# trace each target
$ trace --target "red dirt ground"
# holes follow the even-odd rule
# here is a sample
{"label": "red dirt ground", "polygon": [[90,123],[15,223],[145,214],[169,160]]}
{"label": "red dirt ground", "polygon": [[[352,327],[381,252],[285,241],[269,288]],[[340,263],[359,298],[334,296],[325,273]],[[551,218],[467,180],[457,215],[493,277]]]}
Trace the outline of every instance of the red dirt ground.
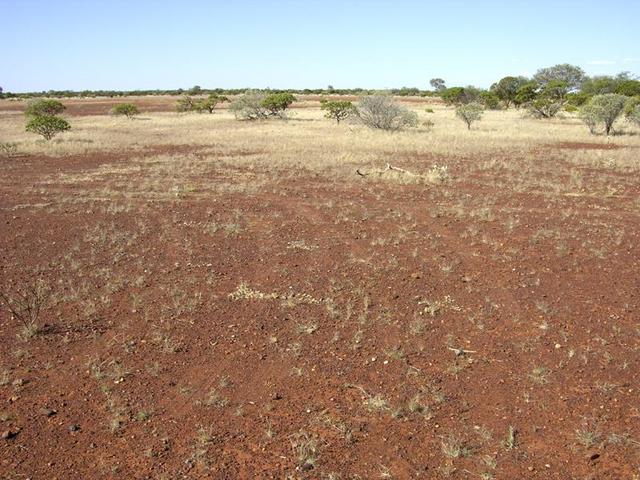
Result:
{"label": "red dirt ground", "polygon": [[[66,158],[29,157],[0,159],[0,271],[5,292],[40,277],[55,293],[40,315],[41,330],[34,338],[19,340],[20,323],[2,309],[0,364],[0,471],[2,478],[63,479],[102,478],[153,479],[201,478],[224,479],[370,479],[374,478],[633,479],[640,473],[638,283],[638,176],[611,177],[621,193],[614,196],[596,194],[604,172],[585,172],[585,190],[562,196],[534,182],[514,190],[515,179],[498,169],[465,173],[475,159],[446,159],[455,178],[453,187],[373,183],[357,176],[338,180],[302,170],[285,175],[266,168],[212,167],[196,185],[235,184],[238,188],[258,178],[268,183],[255,191],[229,190],[215,194],[200,188],[170,197],[134,187],[149,178],[144,171],[108,182],[64,182],[64,175],[87,175],[107,166],[127,166],[129,156],[97,154]],[[528,173],[541,181],[568,176],[571,167],[548,151],[528,160],[509,157],[512,162],[528,161],[539,169]],[[242,282],[274,298],[230,298]],[[399,161],[403,167],[421,171],[435,159],[418,155]],[[307,456],[297,447],[307,439],[316,445]],[[515,430],[515,441],[508,442],[509,427]]]}

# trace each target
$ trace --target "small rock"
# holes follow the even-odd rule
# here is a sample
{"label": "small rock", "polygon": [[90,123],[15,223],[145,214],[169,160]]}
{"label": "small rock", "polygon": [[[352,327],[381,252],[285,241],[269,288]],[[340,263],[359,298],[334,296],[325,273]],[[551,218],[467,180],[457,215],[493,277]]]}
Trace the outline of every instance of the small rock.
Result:
{"label": "small rock", "polygon": [[598,453],[594,453],[590,455],[589,458],[590,461],[594,461],[600,457],[600,454]]}
{"label": "small rock", "polygon": [[306,462],[301,466],[301,470],[304,471],[309,471],[313,469],[314,467],[314,465],[312,463]]}
{"label": "small rock", "polygon": [[15,438],[18,435],[19,431],[20,430],[15,429],[13,430],[8,430],[4,431],[1,435],[1,437],[3,440],[7,440]]}
{"label": "small rock", "polygon": [[68,428],[69,431],[71,432],[75,432],[80,430],[80,427],[76,424],[71,424]]}
{"label": "small rock", "polygon": [[40,413],[45,416],[47,417],[51,417],[57,414],[57,411],[53,409],[49,409],[49,408],[44,407],[40,409]]}
{"label": "small rock", "polygon": [[281,400],[283,398],[281,394],[280,393],[276,393],[273,395],[273,399],[276,400]]}

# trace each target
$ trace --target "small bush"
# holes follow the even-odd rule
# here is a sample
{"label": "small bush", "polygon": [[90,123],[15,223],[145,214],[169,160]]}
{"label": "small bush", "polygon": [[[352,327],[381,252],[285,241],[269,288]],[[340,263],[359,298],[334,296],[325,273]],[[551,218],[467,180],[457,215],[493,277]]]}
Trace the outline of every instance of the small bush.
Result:
{"label": "small bush", "polygon": [[53,116],[61,114],[66,108],[62,103],[57,100],[47,99],[30,102],[27,106],[25,113],[26,115],[31,116]]}
{"label": "small bush", "polygon": [[191,95],[185,95],[177,101],[176,108],[177,112],[186,112],[193,111],[195,108],[196,101]]}
{"label": "small bush", "polygon": [[229,101],[227,97],[223,96],[213,93],[208,98],[194,103],[193,108],[200,113],[207,112],[213,114],[217,104],[225,101]]}
{"label": "small bush", "polygon": [[273,116],[283,116],[285,112],[289,107],[296,99],[292,94],[288,93],[273,93],[266,96],[261,102],[261,106],[268,111],[268,115]]}
{"label": "small bush", "polygon": [[568,112],[569,113],[573,113],[579,111],[579,108],[571,104],[566,104],[564,107],[564,111]]}
{"label": "small bush", "polygon": [[625,109],[625,116],[628,121],[640,127],[640,97],[635,97],[628,100]]}
{"label": "small bush", "polygon": [[335,119],[339,125],[340,121],[347,118],[355,112],[355,108],[351,101],[333,101],[321,100],[321,109],[326,111],[325,116],[327,118]]}
{"label": "small bush", "polygon": [[531,101],[528,108],[529,112],[533,117],[538,118],[543,118],[547,119],[555,117],[559,113],[562,108],[562,103],[550,98],[544,97],[540,97],[542,98],[537,98]]}
{"label": "small bush", "polygon": [[47,141],[53,138],[56,134],[69,130],[71,128],[68,122],[61,118],[54,116],[36,116],[29,121],[26,126],[26,131],[42,135]]}
{"label": "small bush", "polygon": [[500,109],[500,99],[496,93],[489,91],[482,91],[479,96],[480,101],[485,108],[492,110],[496,110]]}
{"label": "small bush", "polygon": [[18,154],[18,144],[14,142],[0,142],[0,155],[2,155],[8,157],[12,157]]}
{"label": "small bush", "polygon": [[357,108],[357,114],[361,121],[367,126],[371,128],[394,131],[417,126],[418,122],[418,115],[414,112],[396,102],[389,95],[369,95],[361,98]]}
{"label": "small bush", "polygon": [[425,111],[426,113],[433,114],[434,112],[433,108],[426,108]]}
{"label": "small bush", "polygon": [[482,116],[484,110],[481,104],[477,103],[468,103],[470,104],[461,105],[456,108],[456,115],[465,122],[470,131],[472,123],[480,120]]}
{"label": "small bush", "polygon": [[130,119],[131,119],[136,115],[140,113],[138,108],[134,105],[129,103],[122,103],[114,106],[112,110],[112,114],[118,116],[125,116]]}
{"label": "small bush", "polygon": [[596,129],[599,124],[603,124],[605,134],[609,135],[613,125],[617,118],[623,113],[627,99],[625,96],[611,93],[612,94],[595,95],[580,111],[580,117],[589,128],[592,133],[596,133]]}
{"label": "small bush", "polygon": [[235,115],[236,119],[243,120],[258,120],[268,118],[268,111],[263,107],[262,103],[266,96],[262,92],[254,90],[250,90],[239,96],[232,101],[229,108]]}

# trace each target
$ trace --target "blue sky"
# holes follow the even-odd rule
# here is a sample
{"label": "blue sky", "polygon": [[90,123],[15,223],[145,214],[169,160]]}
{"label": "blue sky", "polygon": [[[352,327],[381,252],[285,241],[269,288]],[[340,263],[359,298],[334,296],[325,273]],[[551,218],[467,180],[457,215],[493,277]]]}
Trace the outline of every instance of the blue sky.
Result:
{"label": "blue sky", "polygon": [[330,84],[337,88],[388,88],[406,86],[428,87],[432,77],[443,77],[449,86],[473,84],[484,88],[504,75],[532,75],[538,68],[566,62],[581,66],[589,74],[612,74],[627,70],[640,75],[640,0],[578,1],[445,1],[266,1],[63,0],[0,0],[0,87],[14,92],[56,89],[151,89],[188,88],[197,84],[207,88],[222,87],[321,88]]}

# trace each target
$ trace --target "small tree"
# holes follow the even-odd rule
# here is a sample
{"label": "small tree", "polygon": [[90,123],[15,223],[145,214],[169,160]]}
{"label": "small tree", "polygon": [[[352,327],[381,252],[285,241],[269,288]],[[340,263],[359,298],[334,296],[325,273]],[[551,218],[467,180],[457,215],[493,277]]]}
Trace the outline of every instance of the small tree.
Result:
{"label": "small tree", "polygon": [[497,94],[491,91],[484,91],[480,93],[479,98],[480,101],[485,108],[492,110],[496,110],[500,109],[500,100]]}
{"label": "small tree", "polygon": [[616,94],[595,95],[580,111],[580,117],[589,127],[591,132],[595,134],[595,127],[599,124],[603,124],[606,135],[610,134],[613,124],[620,116],[624,110],[627,99],[625,96]]}
{"label": "small tree", "polygon": [[520,107],[528,104],[533,101],[536,97],[539,86],[535,81],[530,81],[519,87],[513,100],[513,102],[516,107]]}
{"label": "small tree", "polygon": [[506,108],[509,108],[512,103],[514,103],[519,89],[524,85],[528,83],[528,80],[524,77],[519,77],[507,76],[491,86],[491,90],[500,100],[504,102]]}
{"label": "small tree", "polygon": [[186,112],[193,111],[195,107],[196,101],[191,95],[185,95],[177,101],[176,108],[178,112]]}
{"label": "small tree", "polygon": [[54,116],[35,116],[26,124],[26,131],[42,135],[46,141],[51,139],[57,134],[68,130],[71,128],[68,122],[61,118]]}
{"label": "small tree", "polygon": [[456,109],[456,115],[465,122],[470,131],[472,123],[480,120],[482,116],[484,110],[481,104],[473,102],[468,104],[458,106]]}
{"label": "small tree", "polygon": [[640,96],[628,99],[624,110],[626,119],[630,122],[640,127]]}
{"label": "small tree", "polygon": [[225,101],[229,101],[227,97],[223,96],[214,93],[210,94],[208,98],[195,103],[194,107],[200,114],[206,111],[213,114],[217,104]]}
{"label": "small tree", "polygon": [[452,87],[440,91],[440,95],[444,102],[448,105],[456,105],[461,104],[465,102],[465,89],[462,87]]}
{"label": "small tree", "polygon": [[349,101],[333,101],[321,100],[321,109],[326,111],[325,117],[335,119],[338,124],[339,124],[341,120],[345,119],[356,112],[353,104]]}
{"label": "small tree", "polygon": [[286,110],[296,100],[295,96],[290,93],[286,93],[273,93],[268,95],[262,100],[261,105],[263,108],[267,110],[270,116],[283,116]]}
{"label": "small tree", "polygon": [[400,130],[409,127],[415,127],[418,123],[418,115],[414,112],[394,101],[390,96],[378,94],[367,96],[361,98],[357,107],[357,114],[361,121],[367,126],[371,128],[393,131]]}
{"label": "small tree", "polygon": [[236,119],[243,120],[258,120],[268,118],[268,111],[263,107],[262,103],[265,98],[264,93],[256,90],[249,90],[232,101],[229,108],[235,115]]}
{"label": "small tree", "polygon": [[136,115],[140,113],[136,105],[128,103],[121,103],[123,104],[118,104],[112,108],[112,114],[118,116],[125,116],[129,119],[132,119]]}
{"label": "small tree", "polygon": [[562,104],[557,101],[547,97],[539,97],[529,102],[528,107],[529,113],[535,118],[542,118],[547,119],[555,117],[562,109]]}
{"label": "small tree", "polygon": [[430,80],[430,84],[433,89],[437,92],[440,92],[446,89],[446,85],[445,82],[446,81],[441,78],[434,78]]}
{"label": "small tree", "polygon": [[51,99],[44,99],[30,102],[25,110],[25,114],[29,116],[53,116],[61,114],[66,108],[60,101]]}

